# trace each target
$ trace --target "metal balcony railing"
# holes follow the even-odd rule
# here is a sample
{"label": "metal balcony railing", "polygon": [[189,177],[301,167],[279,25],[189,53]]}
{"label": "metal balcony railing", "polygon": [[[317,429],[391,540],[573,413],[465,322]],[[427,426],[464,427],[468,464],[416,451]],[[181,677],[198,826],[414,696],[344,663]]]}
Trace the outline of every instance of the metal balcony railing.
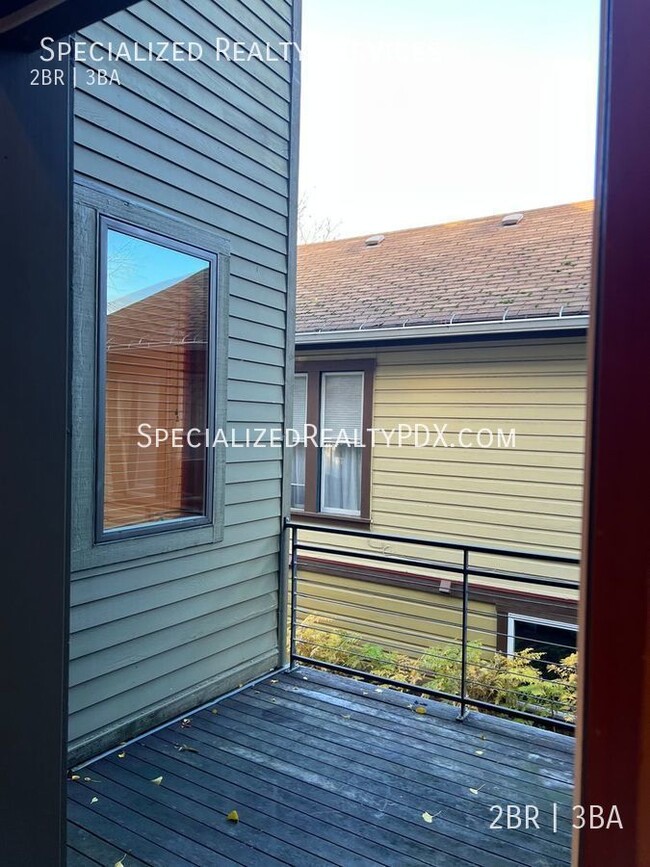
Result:
{"label": "metal balcony railing", "polygon": [[404,536],[288,521],[286,527],[290,560],[289,662],[316,666],[456,704],[462,720],[470,708],[497,713],[565,731],[573,731],[576,700],[578,557]]}

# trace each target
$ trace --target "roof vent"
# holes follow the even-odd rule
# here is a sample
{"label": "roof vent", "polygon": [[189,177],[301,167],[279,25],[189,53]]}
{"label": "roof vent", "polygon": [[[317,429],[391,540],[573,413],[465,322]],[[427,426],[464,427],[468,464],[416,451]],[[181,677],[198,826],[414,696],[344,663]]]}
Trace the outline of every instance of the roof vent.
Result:
{"label": "roof vent", "polygon": [[513,213],[504,216],[501,221],[502,226],[506,227],[516,225],[522,220],[524,216],[523,213]]}
{"label": "roof vent", "polygon": [[369,237],[365,240],[365,246],[370,247],[379,246],[384,240],[385,236],[381,234],[377,234]]}

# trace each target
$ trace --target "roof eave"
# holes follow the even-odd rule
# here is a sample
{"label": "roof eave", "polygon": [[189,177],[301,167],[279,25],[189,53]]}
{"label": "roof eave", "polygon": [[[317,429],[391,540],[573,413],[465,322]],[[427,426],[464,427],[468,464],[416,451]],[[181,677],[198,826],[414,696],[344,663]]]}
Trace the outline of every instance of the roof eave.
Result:
{"label": "roof eave", "polygon": [[363,329],[345,329],[332,331],[298,332],[295,337],[296,346],[320,346],[355,343],[363,345],[406,340],[421,340],[452,337],[462,338],[467,337],[505,335],[586,330],[588,326],[588,314],[532,318],[507,319],[472,322],[465,322]]}

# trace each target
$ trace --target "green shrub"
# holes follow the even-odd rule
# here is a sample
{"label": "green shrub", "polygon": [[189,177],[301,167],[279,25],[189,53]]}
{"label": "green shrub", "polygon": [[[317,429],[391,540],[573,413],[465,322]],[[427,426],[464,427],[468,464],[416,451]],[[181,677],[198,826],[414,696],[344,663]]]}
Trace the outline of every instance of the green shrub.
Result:
{"label": "green shrub", "polygon": [[[545,678],[540,677],[540,664],[545,654],[527,648],[512,655],[492,651],[475,642],[467,646],[466,694],[468,698],[497,705],[504,708],[529,712],[548,717],[572,720],[575,716],[577,685],[577,654],[573,653],[558,664],[548,663]],[[343,666],[368,674],[405,682],[452,695],[458,695],[461,687],[461,644],[437,644],[430,647],[417,660],[366,640],[358,633],[340,628],[326,618],[310,615],[303,620],[297,631],[297,653],[323,662]]]}

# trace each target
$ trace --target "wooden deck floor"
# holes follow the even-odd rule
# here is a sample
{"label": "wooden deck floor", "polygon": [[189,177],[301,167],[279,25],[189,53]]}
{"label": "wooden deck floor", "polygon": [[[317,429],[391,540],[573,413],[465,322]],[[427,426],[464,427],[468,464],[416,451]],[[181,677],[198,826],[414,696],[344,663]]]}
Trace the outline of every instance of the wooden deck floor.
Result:
{"label": "wooden deck floor", "polygon": [[[69,867],[114,866],[120,859],[125,867],[235,864],[256,867],[285,864],[307,867],[381,865],[392,867],[515,867],[565,867],[569,865],[572,739],[473,712],[463,724],[456,721],[454,708],[312,670],[300,669],[265,681],[192,716],[190,727],[173,724],[79,771],[81,780],[69,783]],[[539,810],[538,827],[490,830],[494,805],[533,805]],[[232,809],[240,815],[236,825],[225,818]],[[554,832],[553,809],[559,814]]]}

